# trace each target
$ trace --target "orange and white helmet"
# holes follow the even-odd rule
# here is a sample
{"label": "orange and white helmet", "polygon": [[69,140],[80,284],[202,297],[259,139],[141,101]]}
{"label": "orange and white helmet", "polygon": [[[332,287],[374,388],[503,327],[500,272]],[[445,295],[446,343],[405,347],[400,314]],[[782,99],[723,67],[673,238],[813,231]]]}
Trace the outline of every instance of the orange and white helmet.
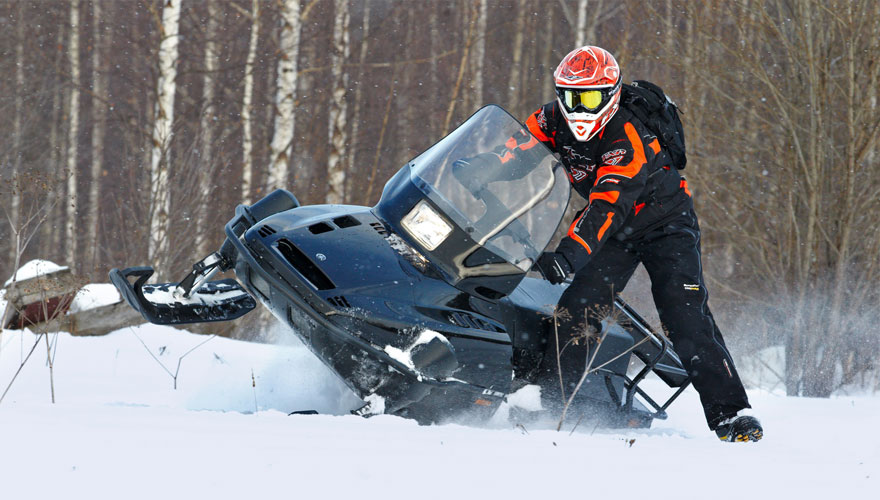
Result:
{"label": "orange and white helmet", "polygon": [[566,122],[577,140],[584,142],[589,140],[607,124],[619,108],[621,86],[620,69],[614,57],[604,49],[594,46],[584,46],[571,51],[559,64],[554,73],[555,86],[559,105]]}

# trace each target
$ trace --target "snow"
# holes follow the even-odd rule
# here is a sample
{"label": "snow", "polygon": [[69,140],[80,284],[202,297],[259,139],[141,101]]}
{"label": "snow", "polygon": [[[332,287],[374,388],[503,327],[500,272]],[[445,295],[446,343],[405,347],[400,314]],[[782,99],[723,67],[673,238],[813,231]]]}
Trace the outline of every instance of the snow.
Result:
{"label": "snow", "polygon": [[[242,290],[229,285],[221,284],[215,284],[216,289],[206,293],[203,289],[198,290],[189,297],[185,299],[182,295],[175,295],[175,287],[166,286],[160,287],[152,286],[144,287],[143,292],[150,302],[169,305],[174,304],[191,304],[212,305],[244,295]],[[222,291],[227,288],[230,290]]]}
{"label": "snow", "polygon": [[386,345],[383,350],[392,358],[414,371],[418,371],[415,367],[412,357],[413,350],[418,346],[429,343],[433,339],[438,339],[452,350],[451,345],[447,338],[438,332],[426,329],[421,332],[412,345],[405,350],[400,349],[390,345]]}
{"label": "snow", "polygon": [[121,301],[122,299],[114,285],[110,284],[87,284],[76,294],[70,306],[69,313],[76,313],[100,307],[114,304]]}
{"label": "snow", "polygon": [[[22,266],[15,275],[15,281],[22,281],[43,275],[65,270],[69,268],[65,266],[60,266],[50,261],[44,260],[31,260]],[[11,277],[4,283],[4,287],[8,286],[13,282],[13,277]]]}
{"label": "snow", "polygon": [[[195,334],[156,325],[142,325],[99,337],[75,337],[62,333],[48,335],[54,350],[54,388],[56,404],[51,404],[45,340],[27,331],[3,331],[0,337],[0,391],[4,390],[36,341],[37,347],[0,405],[0,490],[3,498],[193,498],[230,499],[289,496],[301,498],[470,498],[487,495],[501,499],[634,497],[668,499],[819,498],[875,498],[880,488],[880,433],[875,433],[880,397],[868,395],[827,399],[787,398],[777,390],[749,390],[755,412],[764,425],[766,438],[759,443],[723,444],[706,428],[696,393],[689,388],[670,409],[670,418],[646,430],[606,430],[583,426],[555,431],[556,422],[525,423],[519,427],[504,418],[505,411],[481,427],[456,425],[422,426],[405,419],[384,415],[362,418],[349,413],[363,404],[288,331],[277,332],[277,344],[258,344]],[[511,398],[511,403],[530,410],[540,404],[535,386],[526,386]],[[291,411],[317,409],[321,415],[288,415]],[[649,392],[664,390],[662,382],[650,380]],[[104,297],[105,289],[97,287],[84,294]]]}
{"label": "snow", "polygon": [[520,408],[529,411],[539,411],[543,409],[541,402],[541,390],[539,385],[526,385],[507,396],[507,402],[510,406]]}

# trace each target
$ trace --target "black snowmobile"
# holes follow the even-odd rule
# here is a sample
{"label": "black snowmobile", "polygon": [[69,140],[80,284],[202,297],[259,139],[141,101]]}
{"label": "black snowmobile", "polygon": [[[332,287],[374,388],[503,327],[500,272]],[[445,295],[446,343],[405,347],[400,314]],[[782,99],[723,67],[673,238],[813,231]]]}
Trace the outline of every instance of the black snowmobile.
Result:
{"label": "black snowmobile", "polygon": [[[466,160],[494,150],[516,136],[532,138],[523,125],[498,106],[488,106],[401,169],[386,184],[380,201],[373,208],[343,205],[300,206],[292,193],[278,189],[251,206],[239,205],[225,228],[226,239],[221,249],[194,265],[191,273],[178,283],[146,284],[154,269],[146,266],[112,270],[109,277],[129,303],[153,324],[179,324],[230,320],[245,315],[261,301],[366,403],[357,414],[396,414],[426,423],[468,417],[489,418],[514,388],[532,382],[557,395],[560,383],[553,370],[541,369],[547,343],[553,334],[553,309],[564,287],[527,274],[550,241],[564,214],[571,193],[567,174],[548,149],[537,142],[527,154],[504,164],[504,173],[475,167]],[[690,381],[670,343],[618,297],[615,304],[623,321],[605,324],[592,366],[601,368],[589,374],[567,413],[575,418],[594,417],[604,426],[649,427],[653,418],[666,418],[665,410]],[[638,386],[651,370],[676,391],[664,404],[658,404]],[[561,409],[561,397],[543,397],[542,405],[552,412]],[[633,353],[645,366],[634,376],[627,375]],[[237,279],[209,281],[217,272],[234,270]]]}

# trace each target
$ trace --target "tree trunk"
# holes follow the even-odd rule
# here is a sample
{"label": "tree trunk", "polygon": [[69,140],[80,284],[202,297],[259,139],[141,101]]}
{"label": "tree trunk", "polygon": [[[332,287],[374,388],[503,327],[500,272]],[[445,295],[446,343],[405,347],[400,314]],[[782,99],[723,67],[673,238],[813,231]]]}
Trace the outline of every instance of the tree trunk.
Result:
{"label": "tree trunk", "polygon": [[[430,2],[431,8],[428,19],[428,26],[430,27],[429,46],[433,54],[443,49],[443,42],[447,39],[444,32],[441,30],[438,12],[443,7],[443,3],[439,2]],[[440,65],[437,57],[430,58],[430,82],[428,83],[430,92],[441,102],[445,94],[449,89],[445,79],[445,75],[441,75],[439,69]],[[427,119],[428,129],[433,137],[442,132],[440,128],[444,124],[440,113],[429,113]]]}
{"label": "tree trunk", "polygon": [[214,104],[216,73],[218,63],[216,38],[218,24],[217,15],[216,0],[206,0],[207,12],[206,36],[204,57],[203,102],[200,123],[199,174],[199,187],[200,193],[196,219],[198,223],[196,248],[199,256],[204,256],[210,253],[210,240],[206,235],[214,229],[204,222],[208,219],[208,213],[213,191],[213,175],[216,169],[213,152],[213,118],[216,112]]}
{"label": "tree trunk", "polygon": [[254,63],[258,46],[260,25],[260,0],[252,0],[252,22],[245,69],[242,108],[242,124],[243,128],[242,151],[243,160],[242,175],[242,204],[250,205],[253,187],[253,152],[252,119],[254,84]]}
{"label": "tree trunk", "polygon": [[484,83],[483,76],[486,47],[488,4],[488,0],[479,0],[479,10],[478,14],[471,72],[472,76],[472,96],[476,107],[481,107],[484,103],[484,99],[483,95]]}
{"label": "tree trunk", "polygon": [[159,66],[156,87],[156,101],[152,137],[151,160],[150,235],[148,251],[148,259],[161,269],[166,261],[167,254],[170,198],[168,178],[169,168],[169,151],[173,132],[174,106],[178,58],[180,9],[182,0],[164,0],[161,24],[161,39],[158,57]]}
{"label": "tree trunk", "polygon": [[508,110],[516,116],[522,115],[521,102],[522,91],[521,84],[521,76],[523,69],[521,66],[523,49],[523,40],[525,21],[525,13],[527,6],[526,0],[518,0],[516,8],[516,18],[514,30],[513,52],[512,59],[510,66],[509,89]]}
{"label": "tree trunk", "polygon": [[299,0],[284,0],[281,11],[283,22],[280,43],[281,58],[278,65],[277,77],[276,110],[273,136],[270,147],[270,170],[267,185],[268,191],[278,188],[287,187],[294,134],[294,108],[296,96],[297,72],[301,29]]}
{"label": "tree trunk", "polygon": [[67,176],[68,186],[67,199],[65,200],[66,214],[65,234],[66,238],[66,263],[74,269],[77,265],[78,249],[77,218],[78,204],[77,175],[79,112],[80,74],[79,51],[79,0],[71,0],[70,9],[70,23],[71,33],[68,50],[71,77],[69,105],[68,109],[69,117],[67,163]]}
{"label": "tree trunk", "polygon": [[356,177],[355,166],[355,162],[359,140],[359,122],[361,118],[361,111],[364,86],[364,80],[366,75],[366,71],[364,66],[369,49],[370,7],[370,0],[364,0],[364,8],[361,38],[361,45],[359,55],[358,75],[355,84],[354,109],[352,114],[351,135],[347,168],[349,173],[347,177],[346,188],[348,191],[352,182],[352,177]]}
{"label": "tree trunk", "polygon": [[[49,243],[50,251],[46,254],[51,258],[58,258],[61,254],[63,227],[63,205],[60,201],[63,197],[64,187],[61,182],[64,177],[62,165],[64,144],[64,134],[60,126],[62,117],[61,111],[67,104],[66,94],[58,84],[53,91],[51,121],[49,129],[49,165],[47,171],[57,188],[49,195],[55,198],[49,218],[50,224],[43,224],[44,237]],[[59,50],[56,54],[54,65],[54,75],[61,75],[63,66],[63,52]],[[62,47],[65,40],[63,27],[59,27],[57,37],[57,46]]]}
{"label": "tree trunk", "polygon": [[325,202],[332,204],[344,203],[345,198],[345,189],[346,171],[343,156],[346,151],[347,138],[346,133],[347,103],[345,98],[348,82],[348,74],[344,68],[350,52],[350,45],[348,0],[335,0],[335,18],[333,34],[333,42],[331,54],[331,70],[332,80],[331,101],[329,115],[329,129],[330,151],[328,157],[328,189]]}
{"label": "tree trunk", "polygon": [[[542,75],[543,85],[540,87],[543,94],[538,97],[541,103],[545,102],[550,99],[555,95],[555,82],[551,75],[555,69],[559,61],[554,59],[553,55],[555,46],[554,43],[555,30],[545,30],[543,41],[543,45],[542,64],[545,69]],[[559,14],[556,11],[552,10],[546,14],[546,22],[550,25],[556,25]],[[532,112],[528,109],[526,113]],[[535,107],[538,107],[536,102]]]}
{"label": "tree trunk", "polygon": [[[577,7],[577,18],[575,32],[575,47],[572,48],[584,46],[587,42],[587,12],[588,0],[578,0]],[[594,43],[591,39],[589,43],[593,44]]]}
{"label": "tree trunk", "polygon": [[[11,182],[17,186],[21,183],[20,175],[22,154],[22,117],[25,92],[24,87],[24,42],[25,38],[24,27],[24,2],[20,2],[18,6],[16,20],[15,73],[16,96],[13,123],[13,137]],[[20,187],[12,190],[9,215],[13,228],[20,224],[21,193]],[[15,243],[13,238],[10,238],[10,247],[9,262],[13,262],[18,253],[18,247]],[[12,272],[18,271],[16,266]]]}
{"label": "tree trunk", "polygon": [[[446,135],[450,130],[454,111],[459,99],[463,79],[469,58],[470,51],[474,40],[474,32],[475,12],[466,23],[462,23],[467,27],[463,30],[466,35],[462,41],[460,62],[456,79],[450,96],[442,134]],[[466,16],[468,11],[461,13]]]}
{"label": "tree trunk", "polygon": [[91,144],[92,153],[91,180],[89,195],[89,208],[87,220],[88,234],[91,239],[89,250],[89,261],[92,269],[97,268],[99,261],[99,229],[101,182],[103,175],[104,139],[106,128],[106,78],[102,71],[101,63],[102,53],[105,43],[101,27],[102,14],[101,0],[93,0],[93,33],[92,62],[92,77],[93,83],[92,112],[93,118]]}

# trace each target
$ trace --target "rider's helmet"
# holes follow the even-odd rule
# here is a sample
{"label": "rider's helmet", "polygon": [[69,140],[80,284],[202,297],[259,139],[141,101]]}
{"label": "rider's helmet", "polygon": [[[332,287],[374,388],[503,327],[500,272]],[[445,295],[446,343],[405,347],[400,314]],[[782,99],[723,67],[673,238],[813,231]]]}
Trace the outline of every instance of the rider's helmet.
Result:
{"label": "rider's helmet", "polygon": [[559,105],[570,129],[578,141],[588,141],[603,128],[619,108],[621,86],[620,69],[614,57],[604,49],[594,46],[583,46],[572,51],[561,61],[554,73],[555,86]]}

